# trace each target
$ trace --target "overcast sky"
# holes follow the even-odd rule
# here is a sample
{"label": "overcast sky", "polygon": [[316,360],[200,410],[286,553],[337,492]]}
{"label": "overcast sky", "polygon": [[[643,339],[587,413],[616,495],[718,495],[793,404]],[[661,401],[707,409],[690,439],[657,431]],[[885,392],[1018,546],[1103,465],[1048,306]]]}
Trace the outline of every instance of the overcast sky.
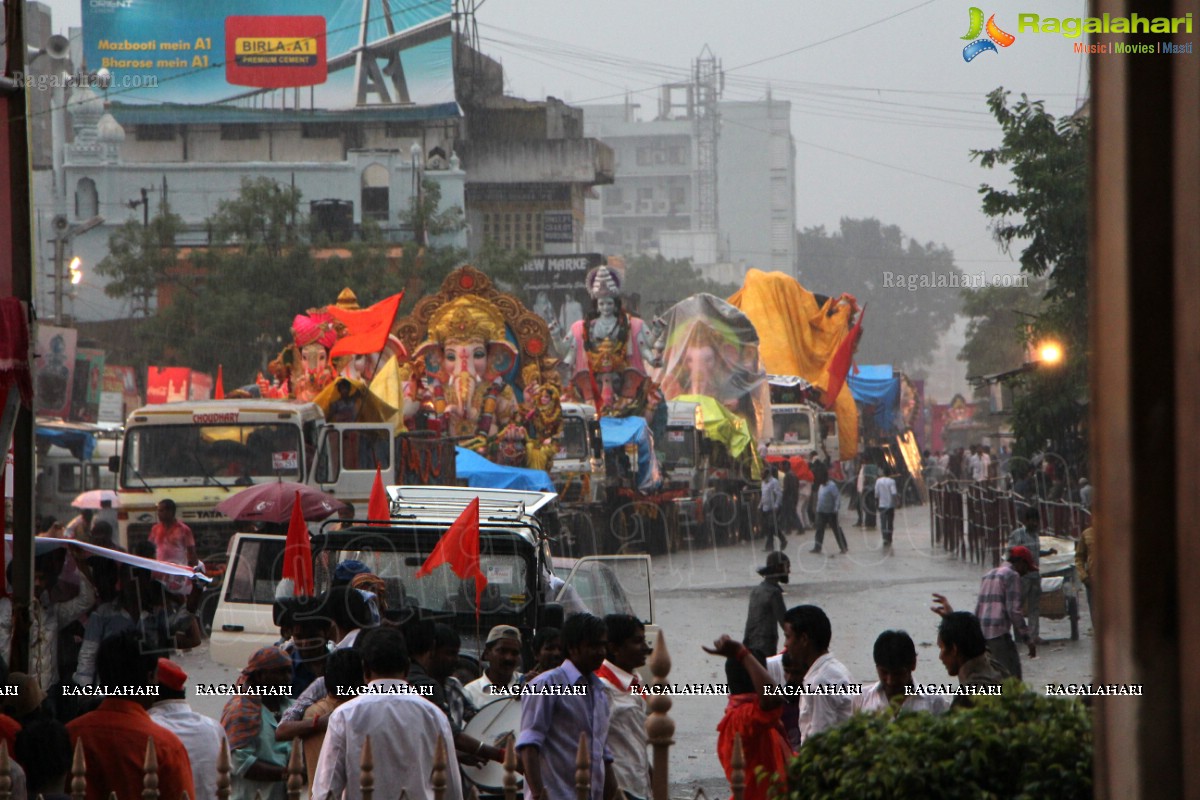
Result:
{"label": "overcast sky", "polygon": [[[996,15],[999,27],[1018,36],[1012,45],[965,62],[962,55],[970,4],[943,0],[844,0],[835,4],[786,0],[652,0],[588,0],[486,0],[476,13],[482,49],[503,62],[509,93],[535,100],[551,95],[582,105],[621,102],[628,93],[649,117],[656,111],[658,84],[688,79],[692,62],[707,45],[720,60],[725,74],[724,100],[753,100],[771,96],[792,102],[792,132],[797,148],[797,226],[836,228],[839,218],[874,216],[920,241],[950,246],[965,273],[1016,272],[1015,260],[997,250],[980,207],[979,183],[1005,181],[1005,176],[984,170],[969,159],[969,150],[998,144],[998,128],[985,106],[985,94],[999,86],[1043,100],[1054,115],[1070,114],[1088,93],[1087,56],[1073,54],[1073,40],[1055,34],[1017,34],[1016,13],[1032,10],[1044,16],[1075,17],[1087,15],[1084,0],[1039,0],[1029,9],[1007,7]],[[79,23],[79,0],[50,0],[56,29]]]}

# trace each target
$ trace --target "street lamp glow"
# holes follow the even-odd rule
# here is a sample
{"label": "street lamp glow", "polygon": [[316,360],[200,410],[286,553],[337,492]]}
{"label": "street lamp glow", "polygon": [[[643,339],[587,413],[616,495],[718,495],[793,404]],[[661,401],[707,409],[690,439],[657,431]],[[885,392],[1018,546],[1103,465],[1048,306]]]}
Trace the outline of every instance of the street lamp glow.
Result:
{"label": "street lamp glow", "polygon": [[81,282],[82,278],[81,266],[82,262],[80,257],[74,256],[69,264],[70,280],[71,285],[77,285]]}
{"label": "street lamp glow", "polygon": [[1041,344],[1038,349],[1038,353],[1040,362],[1045,365],[1056,365],[1062,361],[1063,357],[1063,351],[1061,346],[1057,342],[1049,341]]}

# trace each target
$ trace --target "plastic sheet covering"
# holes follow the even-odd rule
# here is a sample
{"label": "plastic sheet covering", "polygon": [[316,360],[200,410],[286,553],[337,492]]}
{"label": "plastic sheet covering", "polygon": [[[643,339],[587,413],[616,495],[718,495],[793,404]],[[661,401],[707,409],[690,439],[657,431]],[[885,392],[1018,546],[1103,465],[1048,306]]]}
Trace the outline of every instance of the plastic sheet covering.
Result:
{"label": "plastic sheet covering", "polygon": [[628,417],[622,418],[600,417],[600,426],[603,445],[606,450],[620,448],[632,443],[637,446],[637,478],[638,490],[642,492],[653,491],[661,482],[661,475],[649,428],[645,420],[640,417]]}
{"label": "plastic sheet covering", "polygon": [[555,492],[555,488],[547,473],[543,470],[538,470],[500,465],[492,462],[474,452],[461,447],[456,447],[455,467],[458,479],[467,480],[467,486],[474,488],[492,488]]}
{"label": "plastic sheet covering", "polygon": [[[759,332],[761,361],[764,368],[773,375],[796,375],[821,388],[828,387],[828,364],[835,351],[848,332],[850,320],[855,307],[849,295],[831,299],[819,307],[815,296],[792,277],[780,272],[767,273],[752,268],[747,274],[742,289],[729,298],[729,303],[742,311]],[[852,459],[857,453],[858,428],[857,411],[849,386],[843,386],[836,399],[835,406],[838,422],[841,459]]]}
{"label": "plastic sheet covering", "polygon": [[864,413],[873,413],[878,430],[885,433],[902,431],[904,424],[898,413],[900,398],[900,378],[893,375],[892,365],[870,365],[858,367],[857,373],[852,369],[847,378],[854,400],[864,406]]}
{"label": "plastic sheet covering", "polygon": [[664,356],[660,385],[668,401],[683,395],[701,395],[713,398],[745,420],[750,436],[756,441],[768,440],[772,434],[767,372],[760,360],[759,336],[750,319],[730,303],[708,294],[697,294],[683,300],[671,307],[662,317],[666,324]]}
{"label": "plastic sheet covering", "polygon": [[700,406],[704,425],[704,434],[706,438],[721,443],[735,459],[749,459],[751,466],[751,477],[755,480],[761,479],[763,464],[754,440],[750,433],[744,420],[711,397],[696,395],[683,395],[675,399],[686,402],[695,402]]}

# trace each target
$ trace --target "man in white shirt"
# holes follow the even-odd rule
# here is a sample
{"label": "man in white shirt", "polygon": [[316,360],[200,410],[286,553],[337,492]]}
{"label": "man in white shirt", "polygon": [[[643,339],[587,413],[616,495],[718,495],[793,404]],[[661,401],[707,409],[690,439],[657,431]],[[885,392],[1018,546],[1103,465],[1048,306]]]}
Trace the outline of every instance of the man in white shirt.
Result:
{"label": "man in white shirt", "polygon": [[979,445],[972,445],[970,449],[970,455],[968,458],[968,471],[972,479],[977,482],[983,481],[987,474],[983,470],[980,449]]}
{"label": "man in white shirt", "polygon": [[875,492],[880,520],[880,525],[884,548],[888,553],[892,554],[895,508],[897,497],[897,487],[894,479],[889,471],[885,471],[875,482]]}
{"label": "man in white shirt", "polygon": [[640,680],[633,671],[645,664],[650,652],[643,623],[632,615],[612,614],[604,618],[608,633],[607,658],[596,674],[602,681],[609,698],[610,712],[608,744],[614,758],[613,767],[620,789],[627,800],[646,800],[650,795],[650,779],[645,724],[647,711],[644,696],[631,692],[631,686],[640,686]]}
{"label": "man in white shirt", "polygon": [[814,605],[803,605],[790,608],[785,617],[785,649],[792,661],[805,671],[803,683],[806,687],[836,686],[845,687],[842,693],[820,695],[814,694],[801,696],[798,724],[802,742],[807,741],[811,736],[831,728],[848,719],[852,712],[852,699],[856,689],[862,691],[844,665],[830,654],[831,624],[823,610]]}
{"label": "man in white shirt", "polygon": [[331,713],[312,788],[312,797],[362,800],[359,772],[365,738],[370,735],[373,755],[375,786],[384,788],[388,797],[404,794],[411,800],[434,797],[431,774],[439,738],[444,746],[446,762],[446,798],[462,797],[461,779],[453,742],[453,734],[446,716],[439,708],[416,693],[404,679],[410,665],[402,634],[394,628],[382,627],[364,633],[361,649],[366,686],[361,696],[339,706]]}
{"label": "man in white shirt", "polygon": [[191,708],[186,700],[185,683],[188,675],[180,666],[165,658],[159,658],[155,681],[158,686],[160,699],[147,710],[154,722],[175,734],[185,746],[190,761],[197,798],[217,797],[217,760],[221,749],[228,751],[228,742],[224,727],[216,720],[198,713]]}
{"label": "man in white shirt", "polygon": [[874,658],[879,681],[864,688],[864,692],[852,699],[853,712],[887,712],[892,716],[922,711],[937,714],[945,713],[950,705],[945,695],[930,695],[911,693],[915,688],[913,679],[917,658],[915,646],[910,636],[905,631],[889,630],[880,634],[874,645]]}
{"label": "man in white shirt", "polygon": [[487,637],[482,657],[489,663],[483,675],[479,678],[466,684],[463,689],[466,698],[477,711],[497,698],[492,693],[492,686],[513,686],[519,682],[521,675],[517,669],[521,662],[521,635],[518,629],[510,625],[499,625],[492,628]]}

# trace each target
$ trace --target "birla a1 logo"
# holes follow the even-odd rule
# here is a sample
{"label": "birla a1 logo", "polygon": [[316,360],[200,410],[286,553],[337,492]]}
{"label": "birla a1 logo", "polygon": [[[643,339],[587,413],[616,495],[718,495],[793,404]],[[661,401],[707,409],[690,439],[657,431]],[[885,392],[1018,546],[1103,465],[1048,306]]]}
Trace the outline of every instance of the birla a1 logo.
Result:
{"label": "birla a1 logo", "polygon": [[[984,14],[981,8],[973,7],[969,8],[970,24],[967,34],[960,38],[972,41],[963,48],[963,55],[964,61],[969,62],[985,51],[998,52],[997,47],[1007,47],[1013,44],[1016,37],[1004,31],[996,24],[995,14],[991,15],[984,25]],[[987,38],[980,38],[980,34],[986,31]]]}

